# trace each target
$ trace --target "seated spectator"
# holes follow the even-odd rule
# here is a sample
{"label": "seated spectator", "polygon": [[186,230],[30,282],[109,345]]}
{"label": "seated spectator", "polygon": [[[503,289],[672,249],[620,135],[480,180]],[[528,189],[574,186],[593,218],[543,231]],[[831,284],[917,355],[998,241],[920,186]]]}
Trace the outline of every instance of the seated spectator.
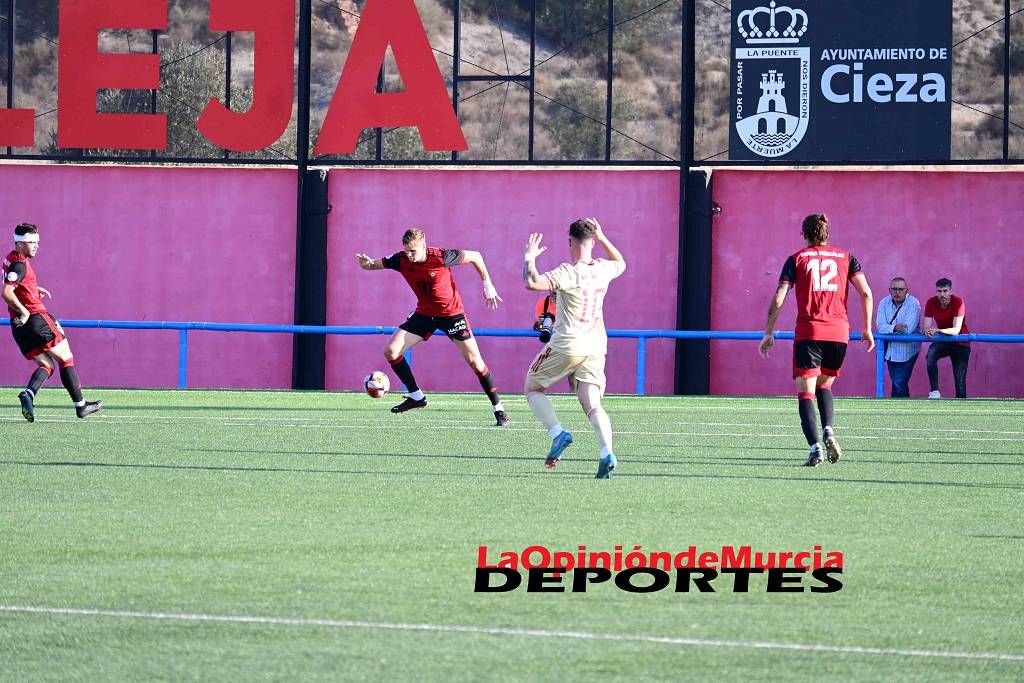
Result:
{"label": "seated spectator", "polygon": [[941,398],[939,387],[938,360],[945,357],[950,357],[953,369],[956,398],[967,398],[966,379],[971,349],[969,342],[963,341],[940,341],[943,335],[951,336],[969,333],[966,318],[966,306],[964,300],[952,293],[952,281],[948,278],[941,278],[936,283],[936,295],[927,301],[924,312],[924,334],[933,340],[925,357],[931,390],[927,398],[934,399]]}
{"label": "seated spectator", "polygon": [[[891,281],[888,295],[879,304],[876,316],[876,326],[879,333],[913,335],[920,334],[920,326],[922,310],[919,300],[909,293],[909,286],[903,277],[895,277]],[[907,342],[887,341],[885,345],[885,359],[892,385],[891,397],[909,397],[909,382],[920,351],[921,342]]]}

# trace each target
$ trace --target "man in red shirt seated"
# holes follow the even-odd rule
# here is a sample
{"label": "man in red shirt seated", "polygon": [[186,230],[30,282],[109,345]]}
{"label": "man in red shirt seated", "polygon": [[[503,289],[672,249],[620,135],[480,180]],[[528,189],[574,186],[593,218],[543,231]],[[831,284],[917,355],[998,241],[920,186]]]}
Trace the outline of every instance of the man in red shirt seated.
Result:
{"label": "man in red shirt seated", "polygon": [[942,335],[952,336],[969,333],[966,317],[966,305],[962,298],[952,293],[952,281],[948,278],[942,278],[936,281],[936,295],[926,302],[924,313],[924,335],[933,339],[926,356],[927,369],[930,385],[929,399],[941,398],[939,386],[938,360],[945,357],[950,357],[953,369],[956,398],[967,398],[966,379],[971,349],[969,342],[963,341],[940,341]]}

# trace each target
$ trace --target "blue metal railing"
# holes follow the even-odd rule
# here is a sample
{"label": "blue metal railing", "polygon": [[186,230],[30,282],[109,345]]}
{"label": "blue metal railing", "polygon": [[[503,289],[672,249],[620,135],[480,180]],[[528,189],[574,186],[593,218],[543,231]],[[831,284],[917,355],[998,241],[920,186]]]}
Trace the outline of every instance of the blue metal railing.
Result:
{"label": "blue metal railing", "polygon": [[[229,332],[350,335],[393,334],[397,327],[377,326],[328,326],[195,322],[79,320],[59,320],[61,326],[69,328],[88,328],[150,330],[177,330],[179,337],[178,388],[187,389],[188,333],[193,330]],[[637,340],[637,369],[635,394],[645,396],[647,339],[718,340],[761,340],[763,332],[735,331],[620,330],[608,330],[609,338],[632,338]],[[933,339],[920,335],[877,334],[875,396],[880,398],[884,397],[885,362],[884,357],[886,341],[910,342],[953,341],[970,341],[994,343],[1024,343],[1024,335],[971,334],[955,336],[943,336]],[[536,338],[537,333],[530,329],[512,328],[474,328],[473,335],[484,337],[519,337]],[[780,331],[775,334],[776,339],[793,340],[793,332]],[[851,333],[851,341],[861,340],[861,333]],[[0,318],[0,324],[9,325],[9,318]]]}

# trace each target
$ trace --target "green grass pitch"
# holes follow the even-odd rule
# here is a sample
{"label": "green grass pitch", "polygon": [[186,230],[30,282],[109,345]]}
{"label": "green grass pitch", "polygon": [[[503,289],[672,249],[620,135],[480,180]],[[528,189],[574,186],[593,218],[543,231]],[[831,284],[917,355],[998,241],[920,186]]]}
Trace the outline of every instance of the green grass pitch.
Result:
{"label": "green grass pitch", "polygon": [[[41,393],[36,424],[22,420],[13,389],[0,412],[0,681],[200,680],[790,680],[1021,680],[1024,676],[1024,404],[1015,401],[836,400],[838,435],[846,453],[840,464],[801,469],[806,454],[793,399],[608,397],[620,469],[611,481],[596,481],[597,441],[572,396],[555,397],[560,417],[577,438],[553,473],[542,468],[549,441],[520,396],[506,399],[512,427],[494,428],[485,399],[477,395],[433,394],[427,409],[399,416],[388,413],[393,401],[351,394],[267,392],[89,391],[108,407],[86,420],[76,419],[59,386]],[[765,551],[835,550],[844,553],[843,590],[833,593],[766,593],[764,578],[752,577],[750,593],[734,593],[722,578],[715,593],[627,593],[606,582],[577,593],[474,593],[477,546],[516,551],[534,545],[565,549],[711,550],[746,544]]]}

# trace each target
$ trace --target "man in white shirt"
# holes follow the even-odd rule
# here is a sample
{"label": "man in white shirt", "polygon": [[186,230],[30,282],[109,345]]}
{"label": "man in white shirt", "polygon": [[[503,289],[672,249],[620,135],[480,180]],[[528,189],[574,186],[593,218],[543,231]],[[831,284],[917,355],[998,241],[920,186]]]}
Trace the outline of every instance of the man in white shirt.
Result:
{"label": "man in white shirt", "polygon": [[[909,293],[909,286],[903,277],[894,277],[890,284],[889,295],[881,300],[877,309],[876,324],[879,334],[895,334],[916,335],[921,333],[921,319],[922,309],[919,300]],[[892,384],[891,397],[909,397],[909,382],[921,348],[921,342],[902,342],[886,341],[885,358]]]}
{"label": "man in white shirt", "polygon": [[[596,218],[576,220],[569,228],[569,245],[572,261],[542,274],[538,272],[535,261],[548,247],[541,246],[542,234],[532,233],[525,247],[523,276],[526,289],[553,292],[556,296],[556,317],[552,339],[534,360],[527,375],[524,389],[527,401],[534,413],[548,430],[553,442],[544,465],[550,469],[557,465],[563,452],[573,441],[571,434],[560,425],[546,391],[565,377],[569,377],[576,390],[577,396],[595,431],[600,447],[599,467],[595,478],[610,479],[617,463],[612,448],[612,432],[609,418],[601,404],[606,382],[604,370],[607,347],[607,335],[603,319],[603,301],[610,282],[624,272],[626,265],[622,255],[607,238]],[[609,259],[594,259],[592,254],[595,243],[600,243]]]}

